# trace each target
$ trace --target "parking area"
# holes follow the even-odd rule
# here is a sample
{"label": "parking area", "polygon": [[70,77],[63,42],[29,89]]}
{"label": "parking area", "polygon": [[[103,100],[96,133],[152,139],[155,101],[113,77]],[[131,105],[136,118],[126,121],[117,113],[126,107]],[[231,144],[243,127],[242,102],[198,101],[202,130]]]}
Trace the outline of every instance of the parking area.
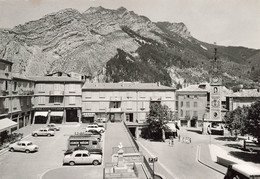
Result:
{"label": "parking area", "polygon": [[[44,126],[42,125],[34,125],[19,131],[24,133],[24,140],[32,141],[35,144],[39,146],[39,151],[37,152],[27,154],[23,152],[8,152],[10,151],[0,153],[0,166],[1,170],[0,174],[0,178],[9,179],[23,178],[30,179],[42,178],[46,178],[45,175],[50,175],[54,174],[55,178],[71,178],[72,175],[79,179],[84,176],[84,172],[89,173],[97,173],[94,176],[102,175],[103,164],[98,166],[87,165],[73,166],[74,167],[67,166],[63,166],[63,161],[64,153],[67,149],[67,139],[76,132],[83,132],[85,129],[85,125],[74,124],[76,125],[61,125],[61,130],[55,132],[55,136],[42,136],[34,137],[30,135],[32,131],[36,130]],[[78,173],[77,170],[83,170],[83,175],[72,174],[75,172]],[[103,138],[100,144],[103,146]],[[66,173],[66,175],[62,174],[62,175],[58,172]],[[104,138],[104,133],[102,137]]]}

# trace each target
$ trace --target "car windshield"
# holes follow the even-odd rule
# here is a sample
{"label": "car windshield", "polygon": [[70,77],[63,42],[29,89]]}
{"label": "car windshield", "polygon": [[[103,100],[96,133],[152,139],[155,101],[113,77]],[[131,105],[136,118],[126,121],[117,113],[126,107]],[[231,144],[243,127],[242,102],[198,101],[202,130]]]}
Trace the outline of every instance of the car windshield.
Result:
{"label": "car windshield", "polygon": [[32,142],[30,142],[26,144],[28,145],[26,146],[33,145]]}

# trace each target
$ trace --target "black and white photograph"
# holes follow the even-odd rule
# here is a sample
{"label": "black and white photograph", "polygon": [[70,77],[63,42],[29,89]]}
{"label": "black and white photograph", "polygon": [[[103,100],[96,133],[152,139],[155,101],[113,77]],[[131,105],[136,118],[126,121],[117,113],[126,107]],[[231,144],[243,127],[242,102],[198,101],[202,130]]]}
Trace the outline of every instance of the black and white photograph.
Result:
{"label": "black and white photograph", "polygon": [[0,0],[0,179],[226,179],[260,179],[260,0]]}

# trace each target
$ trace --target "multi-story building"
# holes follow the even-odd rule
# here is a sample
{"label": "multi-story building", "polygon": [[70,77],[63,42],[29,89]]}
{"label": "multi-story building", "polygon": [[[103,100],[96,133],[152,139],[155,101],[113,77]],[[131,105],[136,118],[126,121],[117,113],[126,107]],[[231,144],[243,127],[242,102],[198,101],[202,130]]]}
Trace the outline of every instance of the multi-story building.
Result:
{"label": "multi-story building", "polygon": [[31,117],[32,111],[32,101],[34,86],[34,82],[26,77],[20,73],[16,73],[12,72],[12,62],[6,60],[0,59],[0,127],[0,132],[7,131],[11,132],[17,129],[21,128],[30,124]]}
{"label": "multi-story building", "polygon": [[19,73],[12,73],[13,79],[12,77],[11,94],[12,94],[11,99],[10,108],[10,115],[12,120],[18,123],[18,129],[28,125],[31,123],[32,116],[33,112],[32,109],[33,105],[34,87],[34,81],[24,76],[23,74]]}
{"label": "multi-story building", "polygon": [[76,122],[80,122],[81,116],[81,90],[83,82],[82,80],[70,77],[70,75],[64,73],[58,72],[53,74],[49,74],[48,76],[40,77],[31,77],[35,80],[34,99],[34,105],[33,110],[35,111],[33,119],[33,124],[38,123],[55,123]]}
{"label": "multi-story building", "polygon": [[250,106],[252,103],[258,101],[256,100],[260,100],[260,93],[258,89],[241,89],[241,90],[235,93],[231,94],[227,96],[227,107],[229,111],[235,110],[237,107]]}
{"label": "multi-story building", "polygon": [[10,132],[12,128],[17,126],[17,123],[12,121],[10,117],[10,105],[9,105],[11,101],[11,91],[12,71],[12,62],[6,60],[0,59],[0,132],[8,131]]}
{"label": "multi-story building", "polygon": [[171,110],[175,112],[176,107],[175,88],[163,86],[158,83],[149,83],[127,82],[122,82],[118,83],[85,83],[82,89],[82,122],[92,121],[99,118],[106,119],[110,121],[122,121],[134,123],[144,123],[149,112],[149,105],[154,102],[158,102],[163,105],[167,105]]}
{"label": "multi-story building", "polygon": [[208,118],[209,112],[208,114],[209,111],[207,107],[209,102],[209,98],[208,87],[205,85],[191,85],[187,87],[179,90],[178,89],[176,93],[178,101],[178,117],[180,124],[180,126],[197,127],[201,127],[202,125],[203,120]]}

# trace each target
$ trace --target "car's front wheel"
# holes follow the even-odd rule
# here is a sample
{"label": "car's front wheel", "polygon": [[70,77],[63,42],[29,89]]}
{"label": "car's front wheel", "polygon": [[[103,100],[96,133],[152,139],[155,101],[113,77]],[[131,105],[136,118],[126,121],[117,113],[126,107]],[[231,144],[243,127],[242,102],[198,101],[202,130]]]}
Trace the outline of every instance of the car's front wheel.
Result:
{"label": "car's front wheel", "polygon": [[36,137],[38,136],[36,132],[35,134],[32,135]]}
{"label": "car's front wheel", "polygon": [[14,152],[14,148],[10,148],[10,152]]}
{"label": "car's front wheel", "polygon": [[26,148],[25,152],[28,153],[31,151],[27,149]]}
{"label": "car's front wheel", "polygon": [[99,164],[99,161],[97,160],[95,160],[91,163],[96,166],[97,165]]}
{"label": "car's front wheel", "polygon": [[50,135],[52,134],[47,134],[48,137],[52,136]]}
{"label": "car's front wheel", "polygon": [[75,164],[75,162],[74,161],[70,161],[69,164],[70,166],[74,166]]}
{"label": "car's front wheel", "polygon": [[104,131],[105,130],[100,130],[100,133],[103,133]]}

